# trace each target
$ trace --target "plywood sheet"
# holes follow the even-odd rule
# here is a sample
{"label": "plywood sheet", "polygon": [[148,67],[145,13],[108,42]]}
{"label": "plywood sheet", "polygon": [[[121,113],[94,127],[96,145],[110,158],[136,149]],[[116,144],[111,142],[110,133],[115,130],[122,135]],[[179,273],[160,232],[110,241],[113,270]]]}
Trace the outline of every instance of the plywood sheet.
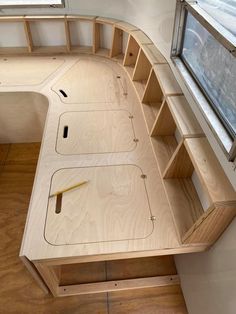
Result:
{"label": "plywood sheet", "polygon": [[[60,116],[59,128],[57,142],[57,152],[63,154],[82,154],[101,153],[120,152],[131,151],[136,148],[135,136],[133,128],[131,116],[129,112],[124,110],[110,110],[107,111],[68,112]],[[67,133],[65,135],[66,129]]]}
{"label": "plywood sheet", "polygon": [[52,74],[64,63],[64,59],[56,57],[36,57],[38,58],[32,57],[10,57],[6,58],[0,58],[0,76],[1,86],[22,85],[34,85],[43,83],[48,77]]}
{"label": "plywood sheet", "polygon": [[[94,103],[113,102],[117,101],[117,96],[119,93],[119,86],[117,76],[117,74],[111,66],[107,62],[103,62],[89,59],[85,60],[80,60],[65,73],[52,88],[59,96],[64,103]],[[66,97],[63,95],[61,91],[65,91]]]}
{"label": "plywood sheet", "polygon": [[153,222],[150,218],[151,214],[148,197],[141,169],[134,165],[120,165],[116,166],[87,167],[79,168],[61,169],[53,175],[50,193],[52,194],[82,181],[89,181],[87,184],[62,194],[61,212],[57,214],[55,211],[57,197],[53,197],[49,198],[47,215],[45,229],[45,237],[48,242],[53,245],[59,245],[80,244],[110,241],[130,240],[147,238],[153,231],[154,226]]}

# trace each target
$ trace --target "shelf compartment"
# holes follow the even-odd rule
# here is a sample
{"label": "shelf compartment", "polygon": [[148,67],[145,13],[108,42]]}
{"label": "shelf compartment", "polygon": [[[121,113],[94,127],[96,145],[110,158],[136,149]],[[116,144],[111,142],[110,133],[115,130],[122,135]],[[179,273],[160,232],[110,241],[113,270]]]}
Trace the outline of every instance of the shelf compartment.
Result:
{"label": "shelf compartment", "polygon": [[125,54],[124,61],[123,65],[126,67],[127,71],[131,78],[132,78],[133,74],[133,72],[137,59],[140,48],[138,44],[134,38],[130,35],[129,34],[128,42]]}
{"label": "shelf compartment", "polygon": [[127,47],[128,39],[128,33],[126,32],[122,29],[116,26],[114,26],[113,29],[113,34],[112,45],[110,55],[110,57],[115,59],[119,62],[123,64],[124,56]]}
{"label": "shelf compartment", "polygon": [[[26,31],[26,28],[27,22],[25,21],[23,16],[4,16],[6,17],[1,17],[0,21],[1,43],[0,52],[0,54],[6,54],[25,53],[30,52],[30,48],[28,42],[28,35]],[[10,36],[9,38],[9,33],[13,33],[17,36]]]}
{"label": "shelf compartment", "polygon": [[[189,106],[184,96],[172,96],[170,97],[166,97],[157,115],[151,131],[151,136],[154,137],[158,136],[159,137],[172,137],[172,142],[179,141],[181,142],[184,138],[193,137],[200,137],[205,136],[201,128]],[[163,174],[168,163],[173,156],[169,155],[170,156],[165,156],[165,162],[161,160],[160,167],[161,173]],[[167,151],[170,151],[168,141],[167,143]],[[157,159],[162,159],[159,153]],[[165,142],[166,141],[162,142],[162,147]],[[158,153],[158,147],[155,152]],[[178,133],[178,138],[176,137]],[[160,148],[163,150],[163,147]]]}
{"label": "shelf compartment", "polygon": [[140,48],[134,70],[132,79],[136,84],[136,90],[140,99],[142,100],[145,89],[152,67],[151,63],[149,61],[143,51],[142,48]]}
{"label": "shelf compartment", "polygon": [[97,54],[101,56],[107,56],[109,57],[111,53],[111,46],[113,31],[113,26],[116,21],[117,23],[117,20],[112,19],[108,19],[100,17],[96,19],[94,23],[93,40],[93,50],[94,54]]}
{"label": "shelf compartment", "polygon": [[[68,34],[68,30],[66,22],[64,16],[26,16],[25,20],[27,23],[27,28],[28,40],[31,44],[30,49],[32,53],[44,53],[48,54],[53,53],[65,53],[69,51]],[[54,31],[50,32],[47,31],[51,26]],[[40,35],[44,33],[44,36]]]}
{"label": "shelf compartment", "polygon": [[90,16],[68,15],[65,20],[66,33],[67,39],[67,47],[68,51],[80,53],[91,53],[93,48],[93,25],[96,17]]}
{"label": "shelf compartment", "polygon": [[[186,138],[178,147],[169,162],[164,173],[164,182],[170,202],[175,223],[181,238],[184,243],[205,243],[209,245],[214,243],[233,218],[236,211],[236,194],[224,172],[206,138],[202,137],[198,138]],[[204,210],[200,200],[202,196],[198,195],[191,179],[194,172],[194,170],[201,185],[201,189],[208,204],[207,208]],[[178,204],[177,194],[181,198],[185,197],[185,201],[187,210],[183,212],[183,209]],[[190,185],[185,187],[180,194],[180,190],[183,180],[188,180]],[[190,223],[190,217],[194,218],[191,223],[184,225],[181,223],[187,219]],[[171,180],[181,180],[180,182],[173,185]],[[186,190],[191,186],[191,190]]]}

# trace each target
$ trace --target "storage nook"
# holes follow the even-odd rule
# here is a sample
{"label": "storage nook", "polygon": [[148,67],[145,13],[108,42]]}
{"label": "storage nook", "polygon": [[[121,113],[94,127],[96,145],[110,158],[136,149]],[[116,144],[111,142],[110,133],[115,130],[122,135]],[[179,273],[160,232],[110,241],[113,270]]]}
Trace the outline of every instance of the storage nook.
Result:
{"label": "storage nook", "polygon": [[[44,290],[50,290],[54,296],[61,296],[154,287],[179,285],[179,280],[170,255],[204,251],[214,243],[235,216],[236,206],[236,195],[179,86],[166,59],[148,37],[134,26],[125,22],[97,16],[63,15],[59,16],[32,16],[0,17],[0,26],[7,27],[15,23],[20,23],[21,41],[12,47],[1,47],[0,52],[4,57],[0,60],[1,92],[17,92],[20,86],[26,90],[33,85],[34,91],[42,94],[29,94],[33,101],[42,101],[44,110],[36,113],[41,128],[37,141],[43,136],[42,144],[26,227],[20,255],[22,260]],[[161,271],[148,266],[151,260],[158,265],[169,264],[168,271]],[[95,276],[88,281],[82,277],[89,270]],[[46,118],[44,101],[48,97],[49,110]],[[53,35],[45,30],[49,22],[54,30]],[[126,276],[121,275],[123,266],[131,272]],[[30,112],[28,100],[24,111]],[[8,69],[14,65],[14,76]],[[22,66],[28,74],[22,77]],[[9,108],[3,108],[3,114],[9,113]],[[35,65],[40,68],[40,72],[33,71]],[[19,59],[8,55],[17,54]]]}

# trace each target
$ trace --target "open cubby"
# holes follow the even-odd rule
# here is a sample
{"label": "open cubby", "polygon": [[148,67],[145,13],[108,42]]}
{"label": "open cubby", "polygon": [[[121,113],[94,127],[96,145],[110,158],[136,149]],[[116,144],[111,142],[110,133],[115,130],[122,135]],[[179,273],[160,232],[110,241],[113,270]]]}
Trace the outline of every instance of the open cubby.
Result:
{"label": "open cubby", "polygon": [[143,113],[145,118],[146,123],[149,134],[150,134],[152,129],[153,129],[154,123],[157,118],[161,105],[165,97],[173,95],[181,95],[182,92],[177,82],[174,77],[172,72],[168,64],[154,64],[152,70],[151,70],[143,93],[142,102]]}
{"label": "open cubby", "polygon": [[152,67],[152,65],[144,53],[141,47],[139,51],[139,52],[135,66],[132,79],[136,88],[136,90],[140,99],[142,99],[145,89]]}
{"label": "open cubby", "polygon": [[66,25],[66,29],[67,39],[68,50],[72,52],[83,53],[92,53],[93,51],[93,25],[95,18],[96,17],[90,16],[82,16],[71,15],[67,16],[65,21]]}
{"label": "open cubby", "polygon": [[131,77],[132,79],[135,66],[138,56],[140,48],[138,44],[134,38],[130,35],[129,34],[128,42],[125,54],[124,61],[123,65],[124,65],[130,77]]}
{"label": "open cubby", "polygon": [[[68,51],[68,46],[66,32],[66,26],[64,16],[44,17],[46,16],[35,16],[31,17],[26,17],[28,25],[28,35],[30,39],[31,43],[31,47],[32,53],[64,53]],[[48,29],[52,29],[52,32],[48,32]]]}
{"label": "open cubby", "polygon": [[[25,21],[24,21],[23,17],[19,17],[15,16],[17,17],[10,17],[7,19],[3,17],[3,19],[1,16],[0,23],[1,42],[0,45],[0,54],[6,54],[25,53],[30,52],[29,48],[28,47],[28,40],[26,30],[27,26],[27,22]],[[9,36],[9,33],[13,33],[17,36]]]}
{"label": "open cubby", "polygon": [[126,50],[128,39],[128,34],[127,32],[122,30],[121,28],[114,26],[113,30],[112,49],[111,47],[110,57],[115,59],[118,61],[123,63],[125,50]]}
{"label": "open cubby", "polygon": [[94,24],[94,39],[93,52],[101,56],[109,57],[111,53],[112,32],[113,28],[112,23],[110,25],[102,21],[104,20],[96,20]]}
{"label": "open cubby", "polygon": [[[171,96],[165,98],[153,124],[151,131],[152,141],[153,141],[155,154],[158,161],[161,173],[163,174],[168,163],[176,149],[179,141],[185,138],[190,137],[199,137],[203,136],[203,132],[199,124],[193,114],[184,96]],[[179,139],[177,136],[176,129],[179,135]]]}
{"label": "open cubby", "polygon": [[[235,212],[235,192],[224,172],[206,138],[205,137],[193,138],[187,138],[179,144],[176,150],[169,161],[163,174],[164,180],[163,180],[170,203],[175,223],[180,236],[183,242],[190,243],[201,243],[199,242],[213,243],[232,219]],[[197,189],[196,182],[193,177],[195,175],[198,179],[197,180],[201,187]],[[207,205],[207,209],[202,205],[203,201]]]}

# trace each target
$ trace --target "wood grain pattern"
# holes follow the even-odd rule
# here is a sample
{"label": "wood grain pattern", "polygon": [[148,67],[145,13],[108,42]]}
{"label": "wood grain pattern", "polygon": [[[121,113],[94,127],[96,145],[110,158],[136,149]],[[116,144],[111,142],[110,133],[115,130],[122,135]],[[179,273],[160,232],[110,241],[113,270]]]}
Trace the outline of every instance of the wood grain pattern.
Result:
{"label": "wood grain pattern", "polygon": [[191,138],[193,139],[185,139],[185,146],[189,154],[195,169],[204,188],[209,198],[210,202],[214,202],[236,201],[236,193],[233,188],[225,174],[211,147],[206,138],[201,138],[197,139]]}
{"label": "wood grain pattern", "polygon": [[178,146],[175,152],[172,156],[163,174],[163,178],[165,179],[172,178],[186,178],[191,177],[193,172],[194,168],[187,152],[185,147],[183,143],[183,141],[181,141]]}
{"label": "wood grain pattern", "polygon": [[187,310],[184,304],[184,300],[181,291],[180,287],[178,286],[164,287],[159,287],[150,289],[140,290],[133,290],[129,292],[117,292],[109,293],[109,312],[113,314],[125,314],[129,313],[132,314],[155,313],[166,313],[171,314],[175,313],[182,314],[187,314]]}
{"label": "wood grain pattern", "polygon": [[[10,58],[4,58],[0,59],[0,66],[1,86],[16,86],[41,84],[52,74],[64,63],[64,59],[61,58],[43,57],[36,58],[22,57],[19,63],[19,59],[15,57]],[[35,67],[39,69],[38,71],[35,71]],[[22,73],[24,73],[24,77],[22,79]]]}
{"label": "wood grain pattern", "polygon": [[174,119],[178,129],[181,134],[182,137],[199,137],[204,136],[203,130],[202,130],[187,101],[185,97],[183,96],[171,96],[166,99],[168,106],[172,116]]}
{"label": "wood grain pattern", "polygon": [[135,39],[130,35],[129,36],[127,46],[124,59],[124,66],[135,66],[139,51],[140,47],[139,46]]}
{"label": "wood grain pattern", "polygon": [[[67,112],[60,117],[59,128],[56,148],[58,153],[63,154],[90,154],[126,152],[134,150],[136,146],[135,140],[135,136],[132,123],[132,119],[130,119],[130,112],[123,110],[114,110],[112,111],[75,112]],[[66,125],[68,128],[68,135],[64,138],[64,129]]]}
{"label": "wood grain pattern", "polygon": [[166,59],[164,57],[157,48],[154,44],[150,44],[146,45],[143,45],[141,46],[144,53],[148,59],[151,64],[158,64],[167,63]]}
{"label": "wood grain pattern", "polygon": [[165,96],[170,95],[181,95],[183,94],[181,89],[178,83],[175,78],[173,73],[171,70],[170,66],[167,64],[157,64],[153,66],[153,69],[156,75],[163,92],[163,93]]}
{"label": "wood grain pattern", "polygon": [[138,167],[122,165],[122,166],[93,167],[87,168],[77,168],[58,170],[53,177],[50,195],[68,186],[72,186],[78,182],[89,181],[86,185],[70,191],[63,193],[62,206],[61,213],[57,214],[55,211],[56,196],[49,199],[47,218],[45,228],[45,238],[50,244],[55,245],[77,244],[108,241],[143,239],[151,235],[154,227],[150,218],[152,214],[149,207],[148,200],[143,180],[141,177],[142,173]]}
{"label": "wood grain pattern", "polygon": [[135,81],[147,81],[148,77],[149,77],[152,66],[141,48],[140,47],[139,53],[137,59],[136,65],[135,66],[132,80]]}
{"label": "wood grain pattern", "polygon": [[2,126],[0,130],[0,143],[8,143],[37,142],[41,141],[43,133],[45,121],[48,109],[48,99],[42,95],[38,93],[32,92],[7,92],[3,93],[0,93],[0,116],[5,118],[2,122]]}
{"label": "wood grain pattern", "polygon": [[111,47],[110,57],[112,58],[121,54],[122,54],[123,50],[122,45],[123,47],[123,31],[121,29],[114,27],[113,30],[112,49]]}
{"label": "wood grain pattern", "polygon": [[[76,64],[63,75],[56,83],[53,87],[53,89],[58,95],[64,103],[70,104],[77,103],[113,103],[117,100],[116,96],[119,92],[119,86],[117,80],[117,74],[110,65],[104,62],[99,62],[95,60],[79,60]],[[63,90],[67,94],[66,98],[61,94],[60,90]],[[99,73],[99,75],[95,75],[95,73]]]}

